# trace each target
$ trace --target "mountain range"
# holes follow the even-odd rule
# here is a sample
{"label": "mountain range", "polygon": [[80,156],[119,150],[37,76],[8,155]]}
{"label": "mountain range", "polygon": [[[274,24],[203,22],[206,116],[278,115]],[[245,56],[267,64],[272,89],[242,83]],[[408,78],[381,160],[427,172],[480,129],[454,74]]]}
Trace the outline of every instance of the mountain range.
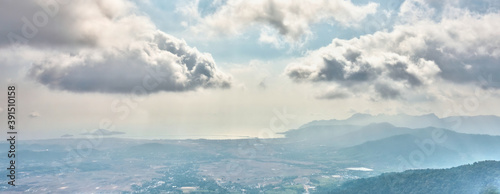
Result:
{"label": "mountain range", "polygon": [[356,125],[361,126],[373,123],[379,123],[386,122],[398,127],[417,128],[434,127],[439,128],[443,128],[462,133],[475,134],[500,135],[500,117],[491,115],[469,116],[452,116],[441,118],[437,117],[435,114],[431,114],[415,116],[405,114],[389,115],[382,114],[376,115],[358,113],[353,115],[349,118],[344,120],[339,120],[335,119],[314,121],[306,124],[300,127],[301,128],[316,126],[349,125]]}
{"label": "mountain range", "polygon": [[[299,152],[315,153],[319,155],[336,155],[330,160],[354,160],[367,167],[381,170],[398,171],[420,168],[444,168],[484,160],[500,160],[500,136],[496,135],[500,128],[500,118],[495,116],[484,116],[460,117],[462,125],[455,128],[446,126],[450,118],[440,119],[434,115],[411,116],[407,115],[382,115],[374,116],[363,114],[356,114],[345,120],[334,120],[314,121],[304,125],[297,129],[284,132],[285,138]],[[478,130],[473,130],[473,123],[478,123]],[[467,131],[471,133],[462,132]]]}

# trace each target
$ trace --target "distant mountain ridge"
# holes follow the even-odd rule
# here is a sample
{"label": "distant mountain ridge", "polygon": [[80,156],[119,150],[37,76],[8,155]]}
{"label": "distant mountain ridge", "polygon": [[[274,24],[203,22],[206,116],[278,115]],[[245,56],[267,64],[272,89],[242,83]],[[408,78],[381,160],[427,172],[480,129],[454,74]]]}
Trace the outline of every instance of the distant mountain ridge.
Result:
{"label": "distant mountain ridge", "polygon": [[299,128],[303,128],[315,126],[349,125],[364,126],[373,123],[389,123],[397,127],[418,128],[432,127],[443,128],[462,133],[477,134],[500,135],[500,117],[492,115],[474,116],[453,116],[442,118],[437,117],[435,114],[430,114],[417,116],[413,116],[404,114],[392,115],[386,115],[382,114],[378,115],[373,115],[357,113],[344,120],[335,120],[337,119],[313,121],[302,126]]}
{"label": "distant mountain ridge", "polygon": [[[488,160],[500,160],[500,136],[457,133],[450,130],[427,127],[429,128],[415,129],[409,133],[391,136],[386,138],[366,142],[358,145],[345,148],[339,150],[338,154],[354,160],[371,165],[369,167],[377,168],[392,167],[398,166],[399,170],[421,168],[444,168],[477,161]],[[433,138],[436,132],[440,133],[442,138],[441,140]]]}
{"label": "distant mountain ridge", "polygon": [[[500,135],[494,132],[500,127],[500,118],[495,116],[451,117],[441,119],[433,114],[417,116],[401,115],[379,115],[375,116],[364,114],[355,114],[351,118],[344,120],[313,121],[299,128],[284,132],[285,138],[294,147],[297,156],[301,152],[313,153],[310,157],[320,158],[324,155],[332,155],[331,160],[353,160],[364,166],[382,171],[399,171],[418,168],[444,168],[477,161],[488,160],[500,160]],[[450,119],[458,120],[460,124],[457,128],[451,125]],[[476,125],[483,132],[472,131]],[[466,134],[463,130],[471,132]]]}
{"label": "distant mountain ridge", "polygon": [[388,123],[373,123],[365,126],[345,125],[332,125],[310,126],[288,131],[283,133],[288,140],[300,142],[306,141],[310,145],[319,145],[337,147],[345,147],[357,145],[366,142],[385,138],[397,135],[406,134],[412,132],[414,129],[400,127],[396,127]]}

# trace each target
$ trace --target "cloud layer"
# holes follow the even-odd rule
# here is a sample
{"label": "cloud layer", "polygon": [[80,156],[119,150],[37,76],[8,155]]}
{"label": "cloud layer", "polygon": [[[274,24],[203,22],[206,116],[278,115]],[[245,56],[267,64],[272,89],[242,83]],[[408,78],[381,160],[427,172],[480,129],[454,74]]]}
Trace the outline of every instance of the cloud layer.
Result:
{"label": "cloud layer", "polygon": [[[341,0],[336,0],[332,1],[328,0],[304,1],[298,0],[257,0],[253,1],[237,0],[228,0],[225,4],[220,7],[213,13],[200,18],[200,23],[192,28],[196,31],[212,34],[218,34],[229,35],[240,34],[249,27],[259,25],[272,28],[289,41],[298,41],[303,35],[310,34],[310,25],[320,22],[334,22],[348,26],[360,21],[370,14],[374,14],[378,5],[374,3],[358,6],[349,1]],[[269,37],[261,37],[261,40],[265,40],[269,41]]]}
{"label": "cloud layer", "polygon": [[[133,4],[125,0],[97,1],[85,1],[81,0],[68,2],[52,1],[22,1],[2,2],[0,13],[1,18],[14,18],[18,16],[20,20],[10,19],[0,19],[0,26],[7,26],[0,31],[4,38],[0,39],[0,47],[21,45],[40,50],[47,50],[45,59],[34,62],[28,74],[33,79],[51,88],[76,92],[130,93],[134,92],[134,88],[142,87],[142,93],[152,93],[162,91],[181,91],[194,90],[198,88],[226,88],[231,86],[231,77],[218,70],[214,61],[210,54],[200,52],[195,48],[190,47],[183,41],[156,29],[155,25],[146,17],[137,12]],[[17,12],[13,12],[9,7],[16,7]]]}
{"label": "cloud layer", "polygon": [[0,23],[2,27],[0,30],[2,37],[0,40],[0,46],[9,46],[16,42],[30,45],[31,46],[48,46],[52,47],[59,46],[73,47],[78,46],[102,46],[106,47],[123,45],[149,32],[155,28],[148,18],[134,13],[134,5],[128,1],[122,0],[97,1],[93,0],[89,1],[81,0],[72,1],[62,0],[36,0],[32,1],[2,1],[0,8]]}
{"label": "cloud layer", "polygon": [[[378,32],[348,40],[334,39],[330,45],[309,53],[297,63],[290,64],[285,71],[286,75],[293,80],[300,82],[330,82],[353,93],[374,92],[382,99],[392,99],[399,98],[407,91],[430,86],[434,83],[444,81],[457,84],[470,83],[482,84],[481,78],[490,75],[500,75],[500,65],[498,61],[500,54],[500,30],[500,13],[475,14],[464,10],[454,10],[454,15],[446,15],[439,21],[421,18],[417,21],[396,26],[392,32]],[[488,86],[500,88],[497,84]]]}
{"label": "cloud layer", "polygon": [[[41,83],[55,89],[83,92],[138,93],[151,93],[161,91],[180,91],[193,90],[199,87],[210,88],[216,87],[225,88],[230,87],[230,77],[217,70],[215,63],[209,54],[201,53],[195,49],[188,47],[186,43],[162,32],[156,31],[151,39],[136,42],[128,48],[120,49],[104,49],[100,51],[92,50],[82,51],[75,55],[63,53],[52,56],[43,61],[34,64],[28,74]],[[138,86],[142,91],[134,91]]]}

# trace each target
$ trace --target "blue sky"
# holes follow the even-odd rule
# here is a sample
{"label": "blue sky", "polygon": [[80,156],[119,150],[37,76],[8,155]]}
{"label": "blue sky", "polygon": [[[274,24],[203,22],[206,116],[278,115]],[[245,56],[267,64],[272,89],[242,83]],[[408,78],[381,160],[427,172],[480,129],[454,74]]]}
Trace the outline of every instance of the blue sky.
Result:
{"label": "blue sky", "polygon": [[[100,128],[127,132],[126,137],[141,138],[154,138],[197,135],[203,136],[218,135],[264,137],[275,137],[275,133],[297,127],[312,120],[339,118],[346,118],[355,113],[416,115],[433,113],[441,117],[456,115],[500,115],[496,106],[499,102],[500,74],[500,31],[500,2],[492,0],[393,0],[389,1],[347,0],[288,1],[282,0],[216,0],[162,1],[158,0],[64,1],[37,2],[0,1],[0,71],[2,85],[17,84],[20,89],[21,122],[26,129],[26,138],[52,138],[67,134],[77,135]],[[5,105],[0,104],[0,114],[5,115]]]}

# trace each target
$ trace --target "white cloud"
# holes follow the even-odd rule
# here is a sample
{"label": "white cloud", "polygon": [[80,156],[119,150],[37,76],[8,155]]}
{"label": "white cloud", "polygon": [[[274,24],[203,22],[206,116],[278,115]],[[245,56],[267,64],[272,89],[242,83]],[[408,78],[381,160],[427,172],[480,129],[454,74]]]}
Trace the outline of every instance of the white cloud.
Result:
{"label": "white cloud", "polygon": [[1,37],[9,37],[0,39],[0,46],[10,45],[16,42],[26,43],[32,46],[115,46],[122,46],[134,39],[143,36],[155,28],[147,17],[138,15],[134,12],[135,9],[133,4],[125,0],[93,1],[78,0],[74,1],[50,0],[38,0],[36,1],[2,1],[0,4],[0,25],[4,26],[0,31]]}
{"label": "white cloud", "polygon": [[189,47],[186,42],[158,30],[148,17],[142,16],[136,9],[133,3],[126,0],[97,1],[87,1],[81,0],[64,3],[54,1],[16,1],[0,3],[0,26],[6,26],[0,30],[0,35],[11,38],[0,38],[0,47],[15,47],[12,40],[29,47],[45,51],[45,57],[40,60],[33,61],[33,65],[29,71],[29,76],[39,82],[51,88],[79,92],[128,93],[133,92],[134,87],[141,86],[149,93],[164,91],[179,91],[194,90],[201,87],[206,88],[218,87],[225,88],[229,87],[231,82],[230,77],[218,70],[213,59],[210,54],[200,52],[195,48]]}
{"label": "white cloud", "polygon": [[[311,34],[310,25],[320,22],[335,22],[347,26],[354,25],[358,22],[364,19],[367,15],[375,13],[378,5],[374,3],[369,3],[361,6],[355,5],[351,1],[339,0],[330,1],[328,0],[304,1],[300,0],[257,0],[253,1],[237,0],[228,0],[225,4],[218,8],[216,12],[203,17],[198,14],[189,14],[198,17],[199,23],[191,28],[196,32],[212,35],[230,35],[241,34],[250,27],[255,26],[265,26],[270,27],[285,38],[289,42],[295,42],[301,39],[304,35]],[[276,43],[270,39],[261,36],[262,42]],[[185,9],[187,13],[191,13],[193,9]]]}
{"label": "white cloud", "polygon": [[[378,32],[374,34],[348,40],[334,39],[330,45],[311,52],[298,62],[289,65],[286,70],[286,74],[295,81],[305,81],[316,82],[320,81],[331,82],[354,93],[375,92],[380,98],[389,99],[403,97],[405,92],[410,92],[422,87],[431,87],[434,83],[444,81],[457,84],[470,83],[483,84],[479,78],[487,74],[500,75],[500,67],[497,62],[500,57],[500,30],[500,13],[489,13],[481,15],[463,10],[455,10],[457,14],[453,17],[444,17],[438,22],[428,19],[424,19],[407,24],[395,26],[393,32]],[[489,85],[485,87],[500,87],[500,85]]]}
{"label": "white cloud", "polygon": [[283,41],[281,40],[280,40],[279,36],[278,36],[270,30],[261,30],[259,38],[259,42],[273,45],[276,48],[280,48],[283,44],[282,45]]}
{"label": "white cloud", "polygon": [[424,19],[429,19],[433,17],[436,13],[437,10],[431,6],[424,0],[406,0],[401,4],[399,14],[398,12],[398,17],[405,22],[417,22]]}
{"label": "white cloud", "polygon": [[74,55],[64,53],[49,56],[46,60],[34,64],[28,74],[39,82],[52,88],[77,92],[144,93],[152,93],[162,91],[180,91],[193,90],[199,87],[209,88],[216,87],[225,88],[230,87],[231,78],[216,69],[215,63],[210,55],[189,47],[184,41],[175,38],[160,31],[156,31],[151,39],[134,42],[127,48],[121,49],[86,50]]}

